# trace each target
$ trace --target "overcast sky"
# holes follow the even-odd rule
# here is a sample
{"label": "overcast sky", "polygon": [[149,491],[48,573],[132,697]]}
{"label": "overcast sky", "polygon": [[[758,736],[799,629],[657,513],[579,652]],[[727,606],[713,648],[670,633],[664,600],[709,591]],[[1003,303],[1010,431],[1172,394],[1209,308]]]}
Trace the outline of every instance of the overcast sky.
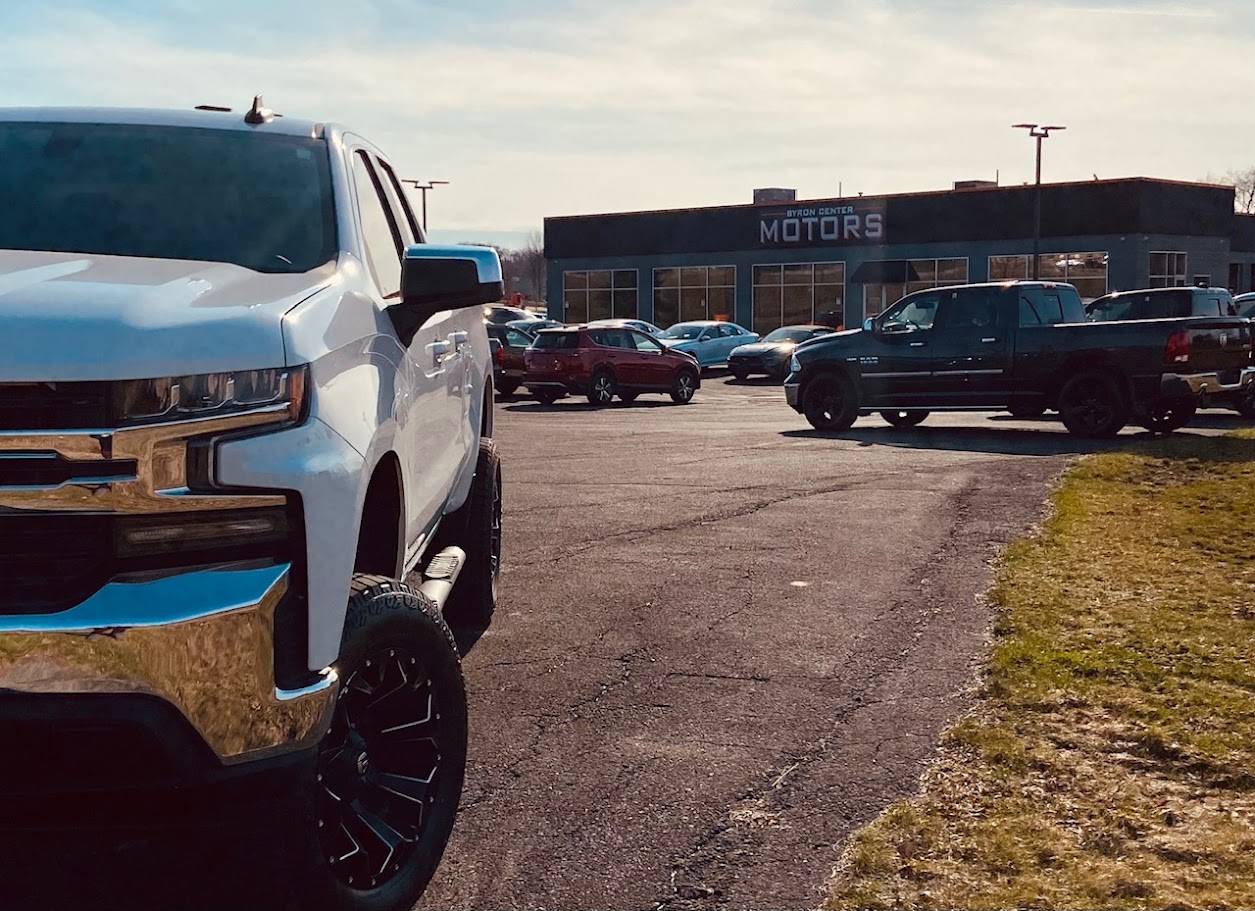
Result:
{"label": "overcast sky", "polygon": [[957,179],[1000,177],[1005,184],[1032,180],[1033,144],[1009,124],[1027,120],[1069,127],[1046,143],[1045,180],[1142,175],[1189,180],[1255,164],[1255,5],[1246,0],[1074,0],[619,0],[300,0],[160,0],[0,0],[0,105],[245,106],[258,91],[274,109],[291,115],[347,123],[385,149],[405,177],[453,181],[428,195],[434,239],[516,243],[545,216],[749,202],[754,186],[795,187],[804,198],[945,188]]}

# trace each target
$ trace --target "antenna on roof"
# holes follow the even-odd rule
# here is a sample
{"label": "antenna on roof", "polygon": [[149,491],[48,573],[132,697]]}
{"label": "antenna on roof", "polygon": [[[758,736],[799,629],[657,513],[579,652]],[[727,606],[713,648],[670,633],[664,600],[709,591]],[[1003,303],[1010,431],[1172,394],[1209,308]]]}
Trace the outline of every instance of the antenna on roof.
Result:
{"label": "antenna on roof", "polygon": [[254,97],[252,108],[245,115],[244,119],[246,123],[255,125],[269,122],[273,120],[275,116],[273,111],[263,106],[261,94]]}

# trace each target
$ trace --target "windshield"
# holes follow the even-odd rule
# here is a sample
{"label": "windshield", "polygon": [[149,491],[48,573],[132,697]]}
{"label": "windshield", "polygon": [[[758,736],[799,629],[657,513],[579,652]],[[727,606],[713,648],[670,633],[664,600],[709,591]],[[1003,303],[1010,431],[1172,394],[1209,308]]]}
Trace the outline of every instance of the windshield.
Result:
{"label": "windshield", "polygon": [[1238,309],[1238,315],[1244,318],[1250,319],[1255,318],[1255,297],[1246,297],[1245,295],[1235,299],[1235,304]]}
{"label": "windshield", "polygon": [[327,147],[321,140],[221,130],[128,125],[3,122],[0,131],[0,248],[232,263],[261,272],[306,272],[336,257],[337,243]]}
{"label": "windshield", "polygon": [[761,340],[765,342],[788,342],[799,343],[813,337],[815,333],[811,330],[785,327],[774,330],[768,334]]}
{"label": "windshield", "polygon": [[672,326],[662,333],[661,337],[669,339],[690,340],[698,338],[707,327],[700,324],[677,324]]}

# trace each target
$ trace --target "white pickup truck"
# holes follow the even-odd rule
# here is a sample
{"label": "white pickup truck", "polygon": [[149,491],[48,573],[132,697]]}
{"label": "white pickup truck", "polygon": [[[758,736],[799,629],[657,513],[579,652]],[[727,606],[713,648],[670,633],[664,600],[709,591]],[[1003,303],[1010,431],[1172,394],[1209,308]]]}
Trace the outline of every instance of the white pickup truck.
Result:
{"label": "white pickup truck", "polygon": [[434,872],[449,836],[461,791],[466,752],[465,690],[449,620],[484,626],[494,610],[501,541],[501,472],[493,436],[493,373],[481,305],[502,297],[501,263],[489,248],[428,245],[392,167],[376,147],[345,128],[275,116],[257,101],[246,111],[0,109],[0,736],[18,728],[47,760],[0,780],[0,794],[176,788],[281,769],[301,808],[290,829],[301,904],[313,908],[410,909]]}

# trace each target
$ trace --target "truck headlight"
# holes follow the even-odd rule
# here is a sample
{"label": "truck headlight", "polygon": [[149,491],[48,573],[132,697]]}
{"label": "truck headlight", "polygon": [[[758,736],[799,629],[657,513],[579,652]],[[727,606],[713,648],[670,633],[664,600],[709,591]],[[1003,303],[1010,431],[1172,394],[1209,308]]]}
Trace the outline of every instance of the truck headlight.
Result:
{"label": "truck headlight", "polygon": [[285,406],[283,411],[275,410],[276,421],[299,421],[304,412],[307,383],[307,367],[298,367],[125,381],[114,385],[114,417],[119,425],[174,421],[244,412],[275,406]]}

